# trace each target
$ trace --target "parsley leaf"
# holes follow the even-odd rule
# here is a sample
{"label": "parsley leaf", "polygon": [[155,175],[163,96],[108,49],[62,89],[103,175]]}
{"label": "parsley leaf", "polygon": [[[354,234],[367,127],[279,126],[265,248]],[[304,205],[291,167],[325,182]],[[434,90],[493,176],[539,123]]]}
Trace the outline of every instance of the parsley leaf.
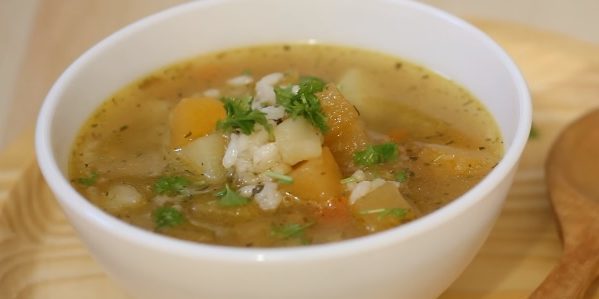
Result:
{"label": "parsley leaf", "polygon": [[90,186],[94,185],[96,182],[98,177],[98,173],[94,171],[87,177],[78,178],[76,181],[80,184],[84,185],[89,187]]}
{"label": "parsley leaf", "polygon": [[217,121],[217,128],[226,132],[229,132],[238,128],[243,134],[248,135],[252,133],[255,124],[257,123],[263,126],[270,131],[271,127],[265,116],[266,114],[260,111],[251,109],[251,104],[252,98],[250,97],[241,98],[229,97],[225,97],[220,100],[224,103],[224,107],[227,115],[226,119]]}
{"label": "parsley leaf", "polygon": [[244,197],[243,197],[229,187],[228,183],[223,190],[220,191],[215,195],[219,197],[218,204],[222,206],[229,207],[234,207],[241,206],[245,205],[249,203],[249,199]]}
{"label": "parsley leaf", "polygon": [[191,184],[189,180],[183,177],[177,176],[165,176],[167,177],[162,177],[157,180],[153,185],[153,189],[157,194],[164,195],[174,196],[186,193],[186,188]]}
{"label": "parsley leaf", "polygon": [[271,233],[272,235],[283,239],[298,238],[302,238],[303,240],[305,230],[314,224],[310,222],[305,224],[291,223],[285,224],[278,226],[273,226]]}
{"label": "parsley leaf", "polygon": [[169,227],[173,227],[180,224],[184,222],[184,217],[182,213],[176,209],[172,207],[161,207],[156,209],[153,214],[153,218],[157,228]]}
{"label": "parsley leaf", "polygon": [[351,176],[346,178],[345,178],[341,180],[340,181],[341,185],[342,184],[357,183],[358,180],[355,177]]}
{"label": "parsley leaf", "polygon": [[364,215],[373,214],[378,214],[378,219],[380,220],[381,219],[389,216],[394,217],[398,219],[402,219],[406,216],[408,212],[406,209],[402,208],[382,208],[378,209],[375,209],[362,211],[359,213]]}
{"label": "parsley leaf", "polygon": [[400,183],[404,183],[405,182],[409,179],[410,173],[411,172],[407,169],[402,169],[394,175],[396,181]]}
{"label": "parsley leaf", "polygon": [[292,184],[294,181],[293,177],[276,172],[271,171],[267,171],[263,174],[272,178],[277,179],[280,183],[287,184]]}
{"label": "parsley leaf", "polygon": [[276,86],[275,91],[277,103],[285,108],[285,111],[290,114],[293,118],[300,116],[303,117],[322,132],[325,132],[329,129],[326,120],[326,116],[325,116],[319,101],[315,94],[322,91],[325,86],[325,82],[318,78],[314,77],[304,77],[299,83],[299,89],[296,95],[292,91],[292,87],[281,88]]}
{"label": "parsley leaf", "polygon": [[319,78],[315,77],[311,77],[310,76],[306,77],[303,77],[300,81],[299,86],[300,88],[298,93],[313,94],[320,92],[323,90],[326,84],[324,81]]}
{"label": "parsley leaf", "polygon": [[369,166],[384,163],[396,159],[398,154],[398,149],[396,143],[383,143],[385,144],[374,145],[368,146],[365,150],[354,152],[353,158],[354,162],[358,165]]}

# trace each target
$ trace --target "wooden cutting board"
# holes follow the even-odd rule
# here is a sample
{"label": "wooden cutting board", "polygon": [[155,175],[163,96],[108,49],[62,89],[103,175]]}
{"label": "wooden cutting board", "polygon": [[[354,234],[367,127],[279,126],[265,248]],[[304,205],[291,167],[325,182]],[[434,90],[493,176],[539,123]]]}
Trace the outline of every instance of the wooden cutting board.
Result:
{"label": "wooden cutting board", "polygon": [[[543,164],[549,147],[561,128],[576,117],[599,105],[599,46],[585,43],[552,33],[539,31],[519,25],[485,21],[473,22],[496,39],[515,59],[528,80],[534,100],[534,123],[539,133],[538,137],[529,141],[503,211],[489,238],[475,259],[462,275],[440,298],[445,299],[507,299],[526,298],[554,266],[561,253],[561,247],[552,213],[547,198],[544,180]],[[33,134],[31,130],[22,136],[0,155],[0,298],[13,299],[80,299],[129,298],[109,280],[83,247],[65,218],[43,180],[35,163],[33,151]],[[82,16],[64,12],[74,9],[48,5],[42,4],[27,57],[33,61],[25,64],[22,76],[37,81],[32,86],[23,84],[17,94],[23,107],[39,105],[39,100],[64,66],[91,43],[90,39],[59,37],[60,41],[79,43],[71,53],[58,58],[55,63],[43,61],[45,51],[52,40],[47,35],[75,25],[74,19]],[[98,38],[108,33],[105,27],[96,27],[88,22],[79,27],[79,37],[85,33],[85,28],[92,30]],[[599,281],[595,283],[586,299],[599,299]],[[113,28],[134,18],[130,15],[125,17],[117,15]],[[156,6],[137,12],[138,16],[160,8]],[[87,5],[77,1],[72,4],[80,7]],[[179,1],[164,1],[166,6]],[[57,21],[51,17],[57,15],[62,19]]]}

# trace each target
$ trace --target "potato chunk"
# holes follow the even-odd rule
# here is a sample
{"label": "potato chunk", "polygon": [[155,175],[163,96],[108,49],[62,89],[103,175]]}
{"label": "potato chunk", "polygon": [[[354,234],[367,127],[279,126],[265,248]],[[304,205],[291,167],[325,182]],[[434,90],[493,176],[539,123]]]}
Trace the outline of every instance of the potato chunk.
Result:
{"label": "potato chunk", "polygon": [[315,128],[304,118],[299,117],[297,118],[290,118],[284,121],[274,129],[275,141],[281,155],[283,161],[288,164],[293,165],[301,161],[319,157],[321,154],[321,150],[322,138],[320,132]]}
{"label": "potato chunk", "polygon": [[418,143],[421,148],[419,154],[419,158],[422,162],[433,166],[428,168],[433,172],[439,175],[444,175],[451,173],[460,176],[480,176],[490,170],[496,162],[493,155],[483,151],[466,149],[445,145]]}
{"label": "potato chunk", "polygon": [[364,222],[366,229],[370,231],[377,231],[392,227],[404,222],[417,218],[420,214],[416,206],[404,198],[395,185],[388,182],[375,189],[359,199],[352,206]]}
{"label": "potato chunk", "polygon": [[226,178],[226,171],[222,163],[225,150],[225,140],[221,135],[217,133],[198,138],[181,149],[181,154],[198,172],[202,174],[207,182],[212,184],[223,183]]}
{"label": "potato chunk", "polygon": [[143,202],[143,198],[142,194],[137,191],[133,186],[125,184],[117,184],[111,186],[108,190],[107,195],[106,208],[113,212],[117,212],[127,208],[131,208],[140,206]]}

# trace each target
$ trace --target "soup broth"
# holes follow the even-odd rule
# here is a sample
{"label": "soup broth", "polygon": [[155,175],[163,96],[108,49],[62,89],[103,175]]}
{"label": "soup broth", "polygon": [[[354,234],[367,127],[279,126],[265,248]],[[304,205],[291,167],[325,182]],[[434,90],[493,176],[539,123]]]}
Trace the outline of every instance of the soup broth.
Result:
{"label": "soup broth", "polygon": [[123,221],[164,235],[211,244],[248,247],[267,247],[318,244],[358,237],[395,227],[432,212],[455,199],[479,182],[499,161],[503,152],[502,139],[493,118],[481,103],[458,84],[418,65],[394,57],[359,49],[317,44],[262,45],[200,56],[159,70],[121,89],[105,101],[83,126],[75,142],[70,161],[70,179],[77,190],[95,205]]}

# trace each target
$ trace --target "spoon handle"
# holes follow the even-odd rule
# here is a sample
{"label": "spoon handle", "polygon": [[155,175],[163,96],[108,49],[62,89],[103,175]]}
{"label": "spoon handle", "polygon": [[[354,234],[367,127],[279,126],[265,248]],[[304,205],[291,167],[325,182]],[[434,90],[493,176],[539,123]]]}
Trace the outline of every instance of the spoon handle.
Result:
{"label": "spoon handle", "polygon": [[596,240],[593,240],[594,237],[586,235],[589,237],[575,246],[565,251],[560,260],[558,265],[553,269],[549,275],[535,291],[531,295],[528,299],[579,299],[583,298],[589,286],[599,274],[599,248]]}

